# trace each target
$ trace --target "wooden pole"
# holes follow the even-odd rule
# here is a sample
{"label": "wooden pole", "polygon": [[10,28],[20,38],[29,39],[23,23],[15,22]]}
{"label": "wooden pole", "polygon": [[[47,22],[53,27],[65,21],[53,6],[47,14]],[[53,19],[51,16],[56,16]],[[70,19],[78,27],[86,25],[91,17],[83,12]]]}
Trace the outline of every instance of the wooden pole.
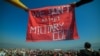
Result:
{"label": "wooden pole", "polygon": [[24,5],[21,1],[17,0],[5,0],[8,2],[16,6],[17,7],[22,8],[20,9],[28,10],[28,7]]}

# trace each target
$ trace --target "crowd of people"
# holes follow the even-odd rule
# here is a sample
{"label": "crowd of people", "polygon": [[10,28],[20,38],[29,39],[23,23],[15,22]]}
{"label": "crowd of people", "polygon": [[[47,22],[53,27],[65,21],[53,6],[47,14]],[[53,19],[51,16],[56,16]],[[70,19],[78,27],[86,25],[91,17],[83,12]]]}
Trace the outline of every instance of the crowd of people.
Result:
{"label": "crowd of people", "polygon": [[0,54],[1,52],[2,56],[66,56],[71,55],[69,56],[76,55],[76,53],[75,52],[71,52],[69,51],[65,52],[61,50],[45,50],[35,49],[37,50],[29,49],[0,49]]}
{"label": "crowd of people", "polygon": [[[45,50],[35,49],[37,50],[29,49],[0,49],[0,56],[79,56],[79,51],[74,51],[70,50],[66,51],[58,50]],[[98,53],[99,56],[100,56],[99,54],[99,50]]]}
{"label": "crowd of people", "polygon": [[100,56],[100,50],[96,51],[93,51],[91,48],[91,44],[87,42],[86,44],[85,42],[84,48],[86,48],[78,51],[74,50],[70,50],[64,51],[60,49],[51,50],[47,50],[35,49],[23,49],[25,48],[19,49],[15,49],[17,48],[11,49],[2,49],[4,48],[0,49],[0,56]]}

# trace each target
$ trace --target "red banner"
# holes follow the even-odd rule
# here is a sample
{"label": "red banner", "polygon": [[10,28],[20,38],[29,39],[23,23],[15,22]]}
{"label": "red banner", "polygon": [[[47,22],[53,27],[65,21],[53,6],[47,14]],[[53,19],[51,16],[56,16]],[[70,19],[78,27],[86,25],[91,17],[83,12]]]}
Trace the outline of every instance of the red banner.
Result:
{"label": "red banner", "polygon": [[28,27],[26,41],[32,41],[30,42],[39,41],[50,41],[65,40],[69,40],[78,39],[78,36],[76,28],[75,19],[74,11],[75,7],[74,5],[63,5],[61,6],[54,6],[41,8],[33,9],[29,10],[29,14]]}

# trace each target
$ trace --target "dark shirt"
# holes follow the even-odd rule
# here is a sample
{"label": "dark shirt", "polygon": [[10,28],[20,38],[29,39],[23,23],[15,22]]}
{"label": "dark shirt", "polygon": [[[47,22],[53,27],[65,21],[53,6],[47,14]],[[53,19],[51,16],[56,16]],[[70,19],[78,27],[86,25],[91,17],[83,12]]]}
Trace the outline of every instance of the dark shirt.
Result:
{"label": "dark shirt", "polygon": [[79,51],[81,52],[77,55],[80,56],[98,56],[98,53],[95,51],[91,51],[84,49]]}

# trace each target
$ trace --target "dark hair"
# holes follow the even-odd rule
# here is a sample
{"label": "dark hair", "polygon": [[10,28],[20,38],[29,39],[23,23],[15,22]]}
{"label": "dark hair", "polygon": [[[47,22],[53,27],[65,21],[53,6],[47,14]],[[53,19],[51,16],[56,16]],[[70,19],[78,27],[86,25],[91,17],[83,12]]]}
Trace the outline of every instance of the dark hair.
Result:
{"label": "dark hair", "polygon": [[84,47],[87,48],[91,48],[91,44],[89,42],[85,42]]}

